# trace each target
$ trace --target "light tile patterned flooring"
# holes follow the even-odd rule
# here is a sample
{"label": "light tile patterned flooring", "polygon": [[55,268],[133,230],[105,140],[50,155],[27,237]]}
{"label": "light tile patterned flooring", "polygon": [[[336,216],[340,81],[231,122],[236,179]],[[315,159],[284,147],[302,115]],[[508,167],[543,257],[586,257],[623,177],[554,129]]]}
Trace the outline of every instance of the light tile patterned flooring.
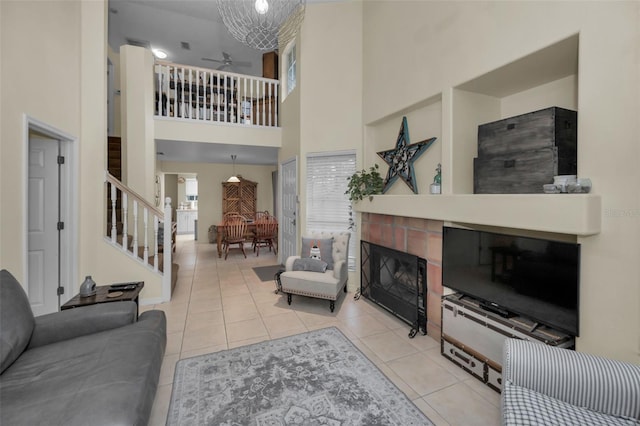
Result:
{"label": "light tile patterned flooring", "polygon": [[409,326],[364,299],[354,301],[351,291],[339,299],[334,313],[330,313],[328,301],[295,296],[290,307],[282,294],[274,294],[274,281],[262,282],[251,269],[256,266],[276,264],[276,257],[271,253],[262,249],[259,258],[248,249],[246,260],[239,250],[230,250],[228,260],[218,259],[215,244],[197,243],[189,236],[179,236],[175,260],[180,266],[176,288],[171,303],[141,306],[141,310],[160,309],[166,313],[168,341],[159,384],[149,425],[165,425],[176,362],[181,359],[335,325],[372,361],[437,425],[500,425],[500,396],[440,355],[440,342],[419,333],[413,340],[408,338]]}

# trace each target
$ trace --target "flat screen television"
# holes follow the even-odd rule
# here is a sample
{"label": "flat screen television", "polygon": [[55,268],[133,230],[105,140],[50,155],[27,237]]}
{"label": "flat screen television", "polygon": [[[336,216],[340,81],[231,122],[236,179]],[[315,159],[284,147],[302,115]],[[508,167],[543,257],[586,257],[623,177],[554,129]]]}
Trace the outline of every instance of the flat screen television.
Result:
{"label": "flat screen television", "polygon": [[579,336],[579,290],[580,244],[449,227],[444,226],[443,233],[442,281],[444,286],[480,301],[483,307],[506,315],[521,315],[534,321],[575,336]]}

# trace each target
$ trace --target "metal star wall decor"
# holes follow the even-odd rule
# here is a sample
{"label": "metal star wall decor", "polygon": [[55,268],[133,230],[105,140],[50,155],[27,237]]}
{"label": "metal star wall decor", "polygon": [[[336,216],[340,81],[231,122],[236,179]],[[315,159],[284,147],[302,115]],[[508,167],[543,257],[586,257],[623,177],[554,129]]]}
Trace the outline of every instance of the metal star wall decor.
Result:
{"label": "metal star wall decor", "polygon": [[436,139],[435,137],[419,142],[412,144],[410,143],[409,130],[406,117],[403,117],[402,122],[398,136],[395,149],[378,152],[377,153],[389,166],[389,170],[385,179],[383,193],[387,191],[399,176],[405,182],[414,193],[418,193],[413,164],[416,159],[431,146]]}

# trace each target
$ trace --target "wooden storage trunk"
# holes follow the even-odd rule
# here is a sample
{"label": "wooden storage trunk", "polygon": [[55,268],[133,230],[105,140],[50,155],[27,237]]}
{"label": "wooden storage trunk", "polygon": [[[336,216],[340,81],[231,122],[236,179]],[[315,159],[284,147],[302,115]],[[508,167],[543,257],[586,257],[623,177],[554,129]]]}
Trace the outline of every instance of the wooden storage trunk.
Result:
{"label": "wooden storage trunk", "polygon": [[474,193],[543,193],[542,185],[553,182],[553,175],[577,175],[577,112],[557,107],[553,107],[537,111],[481,125],[478,128],[478,157],[474,159]]}
{"label": "wooden storage trunk", "polygon": [[532,320],[519,316],[504,318],[497,314],[482,309],[478,301],[466,296],[462,297],[459,293],[443,297],[442,302],[442,321],[441,354],[498,392],[502,389],[501,373],[504,340],[508,338],[517,338],[563,348],[573,348],[576,340],[571,336],[545,326],[539,325]]}

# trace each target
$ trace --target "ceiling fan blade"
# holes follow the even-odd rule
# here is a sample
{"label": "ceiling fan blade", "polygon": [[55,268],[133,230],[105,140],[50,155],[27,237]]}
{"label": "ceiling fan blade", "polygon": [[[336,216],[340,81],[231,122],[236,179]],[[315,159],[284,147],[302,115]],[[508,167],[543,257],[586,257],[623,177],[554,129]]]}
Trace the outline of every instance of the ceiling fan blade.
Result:
{"label": "ceiling fan blade", "polygon": [[234,61],[233,64],[237,66],[244,67],[251,67],[252,65],[252,63],[248,61]]}
{"label": "ceiling fan blade", "polygon": [[225,63],[225,61],[215,59],[211,58],[207,58],[203,57],[202,60],[214,62],[221,63]]}
{"label": "ceiling fan blade", "polygon": [[224,61],[232,61],[231,55],[226,52],[223,51],[222,53],[223,55]]}
{"label": "ceiling fan blade", "polygon": [[216,69],[219,70],[223,70],[229,67],[229,64],[224,64],[220,66]]}

